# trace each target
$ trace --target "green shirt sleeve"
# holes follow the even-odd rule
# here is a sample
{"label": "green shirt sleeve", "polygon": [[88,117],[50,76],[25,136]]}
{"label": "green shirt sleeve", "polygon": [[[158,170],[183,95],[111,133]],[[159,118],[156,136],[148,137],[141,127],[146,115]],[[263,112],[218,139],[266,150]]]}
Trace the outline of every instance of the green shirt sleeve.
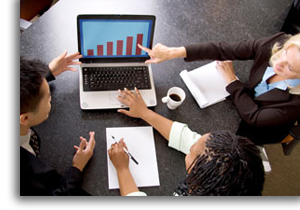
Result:
{"label": "green shirt sleeve", "polygon": [[196,142],[197,142],[201,135],[197,133],[190,130],[187,125],[179,122],[174,122],[172,125],[169,138],[169,142],[168,146],[173,148],[186,154],[188,154],[190,151],[190,147]]}

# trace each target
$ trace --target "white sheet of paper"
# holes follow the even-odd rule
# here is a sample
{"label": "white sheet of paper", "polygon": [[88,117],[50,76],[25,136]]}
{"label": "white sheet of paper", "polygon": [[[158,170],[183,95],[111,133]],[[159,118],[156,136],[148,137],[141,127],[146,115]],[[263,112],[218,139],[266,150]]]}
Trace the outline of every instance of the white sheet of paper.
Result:
{"label": "white sheet of paper", "polygon": [[[123,137],[128,149],[128,150],[132,155],[138,162],[139,164],[134,163],[130,158],[129,163],[129,168],[134,179],[138,187],[160,186],[158,171],[154,139],[153,130],[152,126],[146,126],[144,127],[120,127],[106,128],[107,150],[111,147],[111,144],[115,143],[115,140],[118,142]],[[108,179],[109,189],[118,189],[119,185],[116,171],[107,153],[108,167]],[[111,136],[111,135],[115,137],[114,141]]]}
{"label": "white sheet of paper", "polygon": [[201,91],[197,86],[197,85],[192,82],[191,79],[187,70],[183,70],[180,74],[181,77],[190,91],[193,96],[198,104],[201,108],[205,108],[208,104],[208,102],[205,97]]}
{"label": "white sheet of paper", "polygon": [[225,80],[222,75],[218,71],[216,67],[216,61],[215,61],[188,72],[184,69],[180,74],[180,75],[194,97],[198,104],[201,108],[205,108],[209,106],[224,100],[230,94],[226,90],[227,85]]}

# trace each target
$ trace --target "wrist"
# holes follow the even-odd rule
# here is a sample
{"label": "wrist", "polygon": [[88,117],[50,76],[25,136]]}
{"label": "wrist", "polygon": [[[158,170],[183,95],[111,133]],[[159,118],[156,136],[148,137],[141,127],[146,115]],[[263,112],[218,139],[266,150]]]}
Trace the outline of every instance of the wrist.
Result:
{"label": "wrist", "polygon": [[237,80],[237,77],[235,76],[227,80],[227,85],[228,85]]}
{"label": "wrist", "polygon": [[48,65],[50,71],[52,72],[53,70],[53,68],[51,63],[51,61]]}
{"label": "wrist", "polygon": [[142,112],[140,118],[145,121],[147,122],[149,117],[150,117],[153,112],[153,111],[147,108],[146,110]]}
{"label": "wrist", "polygon": [[82,172],[84,168],[83,166],[80,166],[73,163],[72,166],[76,168]]}
{"label": "wrist", "polygon": [[169,59],[180,58],[185,58],[186,56],[186,49],[183,47],[172,47],[174,48],[170,48],[169,55]]}
{"label": "wrist", "polygon": [[122,167],[116,168],[117,174],[117,176],[124,176],[124,174],[126,174],[130,173],[129,167],[128,166],[126,167]]}

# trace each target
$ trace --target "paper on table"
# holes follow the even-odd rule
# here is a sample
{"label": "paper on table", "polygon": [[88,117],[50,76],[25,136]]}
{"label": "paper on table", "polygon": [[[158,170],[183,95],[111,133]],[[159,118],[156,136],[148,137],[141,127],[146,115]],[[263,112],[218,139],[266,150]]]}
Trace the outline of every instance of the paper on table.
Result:
{"label": "paper on table", "polygon": [[[156,155],[154,140],[153,132],[153,128],[150,126],[143,127],[122,127],[106,128],[107,150],[111,147],[111,144],[115,143],[115,140],[118,142],[123,137],[128,149],[128,150],[132,155],[138,162],[138,165],[134,163],[130,158],[129,163],[129,168],[134,179],[138,187],[160,186],[158,171]],[[108,167],[108,173],[109,189],[118,189],[119,187],[117,175],[116,171],[107,153]],[[114,141],[111,136],[111,135],[115,137]]]}
{"label": "paper on table", "polygon": [[188,70],[184,70],[179,74],[185,83],[200,107],[203,108],[219,102],[225,99],[229,94],[226,90],[226,86],[227,86],[226,82],[223,77],[218,71],[216,67],[216,61],[210,63],[189,72],[186,71]]}
{"label": "paper on table", "polygon": [[180,74],[181,77],[190,91],[193,96],[198,104],[201,108],[205,108],[207,106],[208,102],[199,88],[193,83],[188,74],[187,70],[183,70]]}

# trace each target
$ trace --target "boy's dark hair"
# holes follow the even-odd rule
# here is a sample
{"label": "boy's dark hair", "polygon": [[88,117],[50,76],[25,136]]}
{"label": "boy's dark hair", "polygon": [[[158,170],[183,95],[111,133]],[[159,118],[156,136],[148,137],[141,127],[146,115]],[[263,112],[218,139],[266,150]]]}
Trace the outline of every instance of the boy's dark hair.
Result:
{"label": "boy's dark hair", "polygon": [[210,133],[209,139],[206,142],[206,149],[204,154],[195,158],[195,164],[191,171],[187,176],[183,183],[181,183],[175,191],[178,195],[201,195],[206,196],[210,195],[219,196],[225,195],[230,196],[245,195],[260,195],[263,189],[264,177],[264,170],[259,150],[249,139],[234,134],[229,131],[216,131]]}
{"label": "boy's dark hair", "polygon": [[22,57],[20,59],[20,114],[22,114],[28,112],[34,112],[37,106],[42,98],[42,94],[40,90],[44,79],[46,74],[49,70],[48,66],[40,61],[38,60],[28,60]]}

